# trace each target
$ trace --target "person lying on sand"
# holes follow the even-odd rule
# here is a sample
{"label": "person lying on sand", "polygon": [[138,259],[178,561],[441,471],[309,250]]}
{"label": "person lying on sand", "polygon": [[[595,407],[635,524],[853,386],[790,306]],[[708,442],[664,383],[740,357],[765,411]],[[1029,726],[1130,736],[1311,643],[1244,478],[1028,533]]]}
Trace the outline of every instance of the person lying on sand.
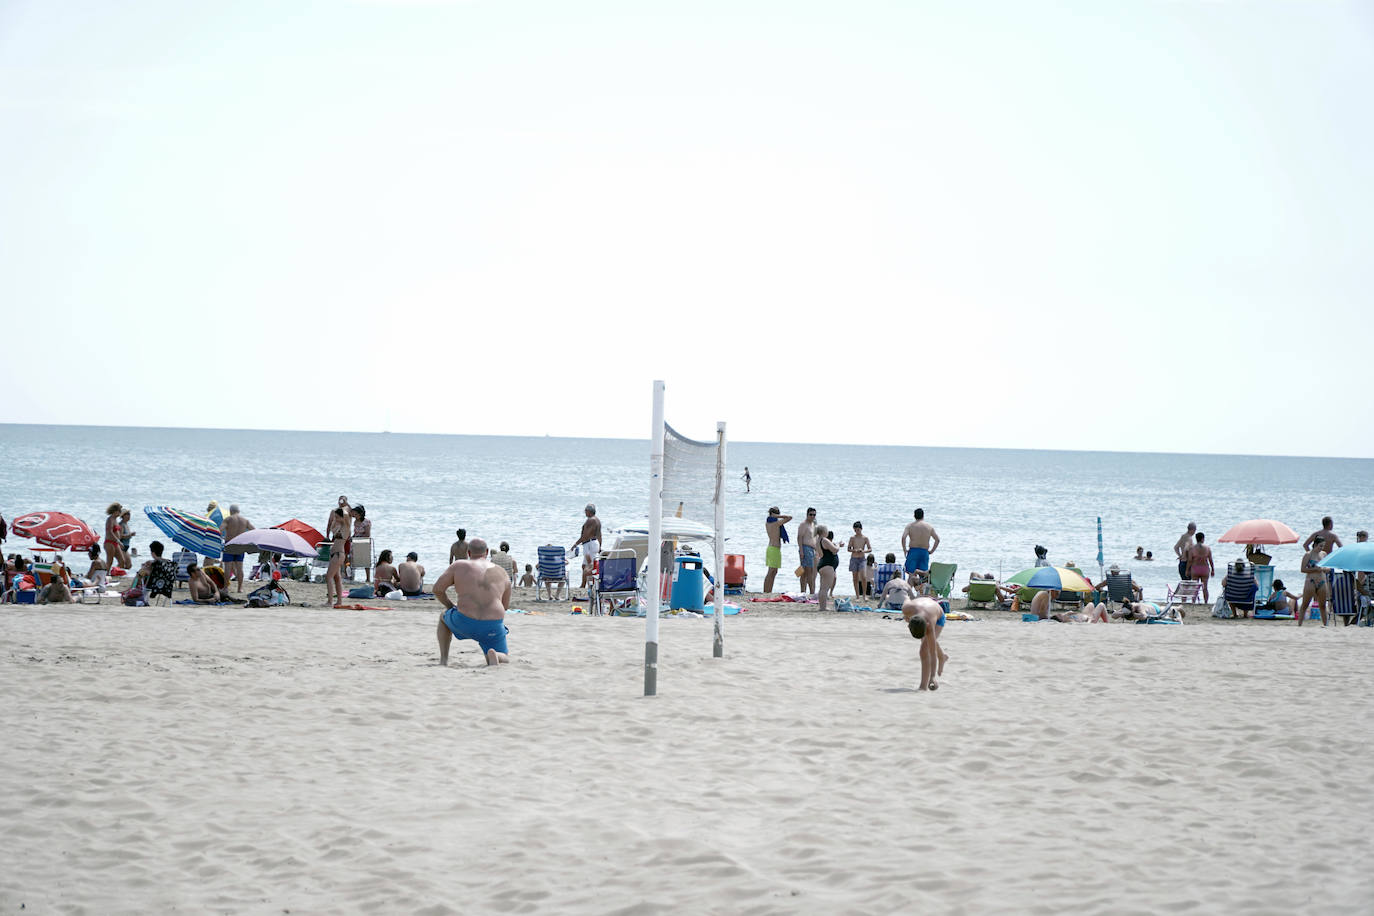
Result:
{"label": "person lying on sand", "polygon": [[[468,542],[468,558],[455,561],[439,577],[433,585],[434,595],[445,608],[439,618],[436,634],[439,647],[441,666],[447,666],[450,643],[453,638],[474,640],[485,654],[488,667],[509,662],[504,615],[510,606],[511,582],[505,571],[489,561],[487,544],[481,538],[475,538]],[[450,604],[448,592],[452,586],[457,598],[456,604]]]}
{"label": "person lying on sand", "polygon": [[187,566],[188,577],[188,587],[191,599],[198,603],[205,604],[212,604],[230,601],[228,593],[217,586],[196,563],[192,563]]}
{"label": "person lying on sand", "polygon": [[926,597],[920,597],[907,601],[903,606],[902,613],[912,636],[920,641],[921,679],[918,689],[922,691],[938,689],[937,676],[943,677],[943,668],[949,656],[939,647],[939,640],[945,621],[945,615],[941,606],[936,600]]}

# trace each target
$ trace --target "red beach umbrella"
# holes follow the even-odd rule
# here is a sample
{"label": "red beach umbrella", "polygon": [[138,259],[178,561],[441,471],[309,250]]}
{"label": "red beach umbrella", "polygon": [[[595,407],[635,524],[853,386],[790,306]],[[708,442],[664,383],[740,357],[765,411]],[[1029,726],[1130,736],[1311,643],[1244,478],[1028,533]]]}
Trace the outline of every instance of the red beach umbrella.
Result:
{"label": "red beach umbrella", "polygon": [[11,531],[22,537],[33,538],[40,544],[62,550],[87,550],[101,539],[89,525],[69,514],[60,512],[33,512],[15,519],[11,525]]}
{"label": "red beach umbrella", "polygon": [[298,519],[293,519],[272,527],[291,532],[301,537],[313,548],[317,548],[320,542],[324,540],[324,535],[308,524]]}
{"label": "red beach umbrella", "polygon": [[1239,523],[1228,530],[1217,539],[1221,542],[1257,545],[1273,545],[1295,543],[1299,540],[1299,535],[1284,523],[1267,519],[1255,519]]}

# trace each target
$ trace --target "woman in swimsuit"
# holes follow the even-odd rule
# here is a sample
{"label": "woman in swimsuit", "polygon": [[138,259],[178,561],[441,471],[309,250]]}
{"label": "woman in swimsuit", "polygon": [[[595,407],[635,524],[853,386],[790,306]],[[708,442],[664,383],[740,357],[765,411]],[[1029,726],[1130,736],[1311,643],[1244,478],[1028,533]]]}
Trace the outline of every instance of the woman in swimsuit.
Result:
{"label": "woman in swimsuit", "polygon": [[103,544],[106,555],[106,568],[113,568],[117,560],[127,566],[127,562],[124,558],[120,541],[119,521],[123,508],[117,501],[107,506],[107,519],[105,525],[104,540]]}
{"label": "woman in swimsuit", "polygon": [[1204,533],[1199,531],[1196,535],[1196,544],[1190,547],[1188,551],[1189,557],[1188,561],[1190,578],[1201,581],[1202,587],[1203,604],[1210,603],[1208,589],[1209,579],[1214,572],[1213,558],[1210,548],[1204,545],[1205,537]]}
{"label": "woman in swimsuit", "polygon": [[1315,597],[1318,602],[1322,626],[1327,626],[1328,602],[1328,594],[1327,583],[1324,571],[1319,565],[1326,555],[1324,539],[1318,537],[1314,542],[1311,549],[1303,557],[1300,569],[1305,575],[1302,595],[1294,611],[1295,620],[1300,627],[1309,614],[1311,603]]}
{"label": "woman in swimsuit", "polygon": [[131,517],[131,509],[125,508],[121,513],[118,526],[123,563],[121,564],[127,569],[131,566],[130,549],[132,537],[137,533],[130,529]]}
{"label": "woman in swimsuit", "polygon": [[351,543],[349,532],[350,508],[345,496],[340,496],[337,508],[331,512],[326,527],[326,538],[330,543],[330,562],[326,572],[326,601],[333,600],[336,607],[342,604],[342,569],[346,562]]}
{"label": "woman in swimsuit", "polygon": [[823,612],[827,609],[827,598],[833,598],[833,590],[835,586],[838,563],[839,546],[831,539],[829,529],[822,525],[817,525],[815,530],[820,556],[817,565],[819,585],[818,594],[819,610]]}
{"label": "woman in swimsuit", "polygon": [[[353,528],[352,533],[352,539],[371,539],[371,521],[366,518],[365,506],[361,505],[352,508],[351,512]],[[365,571],[366,582],[372,582],[371,566],[366,566]],[[350,566],[352,566],[351,545],[350,540]]]}

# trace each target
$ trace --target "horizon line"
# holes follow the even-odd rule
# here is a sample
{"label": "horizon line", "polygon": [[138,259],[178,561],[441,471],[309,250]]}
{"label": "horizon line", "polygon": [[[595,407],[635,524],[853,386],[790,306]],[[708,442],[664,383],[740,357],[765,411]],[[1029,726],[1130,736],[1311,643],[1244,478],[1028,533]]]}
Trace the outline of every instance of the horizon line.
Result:
{"label": "horizon line", "polygon": [[[103,429],[181,431],[314,433],[346,435],[380,435],[486,438],[593,440],[620,442],[648,442],[647,438],[612,436],[574,436],[543,434],[418,432],[411,431],[312,429],[267,427],[158,426],[127,424],[27,423],[2,421],[0,427],[49,427],[98,430]],[[1186,452],[1155,450],[1039,448],[1005,446],[929,445],[852,442],[826,442],[746,440],[727,440],[727,444],[821,446],[874,448],[1008,451],[1013,452],[1050,452],[1092,454],[1138,454],[1213,457],[1278,458],[1348,461],[1374,461],[1374,456],[1352,456],[1273,454],[1229,452]]]}

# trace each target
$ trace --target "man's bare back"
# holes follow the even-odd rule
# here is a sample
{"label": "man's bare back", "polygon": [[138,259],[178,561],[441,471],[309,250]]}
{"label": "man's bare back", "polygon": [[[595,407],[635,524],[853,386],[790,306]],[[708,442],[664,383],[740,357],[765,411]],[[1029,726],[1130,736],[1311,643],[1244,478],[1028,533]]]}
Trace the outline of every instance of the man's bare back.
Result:
{"label": "man's bare back", "polygon": [[938,538],[932,525],[924,519],[907,524],[902,536],[902,545],[904,550],[916,548],[932,550],[931,543],[933,538],[938,546]]}
{"label": "man's bare back", "polygon": [[422,591],[423,585],[424,567],[414,560],[408,557],[406,561],[402,562],[397,568],[397,577],[399,586],[404,592],[413,594]]}
{"label": "man's bare back", "polygon": [[233,512],[223,520],[223,532],[226,542],[250,530],[254,530],[252,523],[240,514]]}
{"label": "man's bare back", "polygon": [[[501,620],[509,606],[511,590],[509,577],[501,568],[493,564],[485,557],[478,559],[457,560],[444,571],[434,585],[434,593],[445,607],[455,607],[464,615],[475,620]],[[456,603],[450,604],[447,593],[450,587],[455,591],[457,599]]]}

